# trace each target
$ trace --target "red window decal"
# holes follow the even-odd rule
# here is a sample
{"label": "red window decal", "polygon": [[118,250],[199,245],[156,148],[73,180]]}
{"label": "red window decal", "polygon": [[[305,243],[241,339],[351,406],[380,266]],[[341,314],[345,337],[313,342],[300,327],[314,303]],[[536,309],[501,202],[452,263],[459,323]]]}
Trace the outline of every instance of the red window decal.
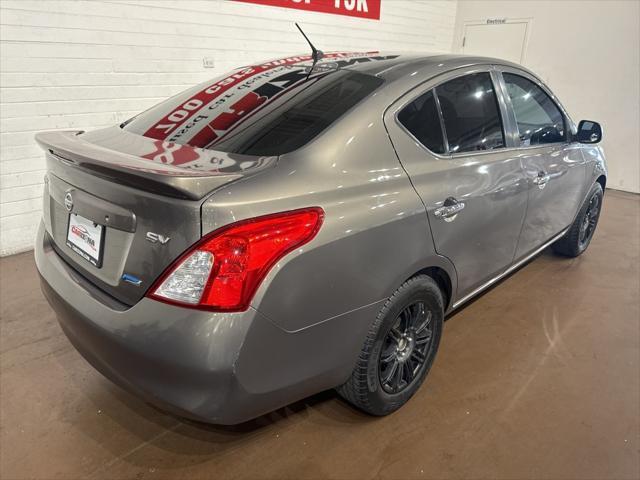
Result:
{"label": "red window decal", "polygon": [[[191,118],[224,93],[233,89],[240,84],[259,74],[276,68],[311,61],[311,55],[301,55],[281,59],[273,60],[260,65],[248,66],[211,85],[197,93],[159,120],[143,134],[147,137],[160,140],[167,139]],[[323,59],[340,58],[354,54],[351,52],[331,52],[324,55]]]}

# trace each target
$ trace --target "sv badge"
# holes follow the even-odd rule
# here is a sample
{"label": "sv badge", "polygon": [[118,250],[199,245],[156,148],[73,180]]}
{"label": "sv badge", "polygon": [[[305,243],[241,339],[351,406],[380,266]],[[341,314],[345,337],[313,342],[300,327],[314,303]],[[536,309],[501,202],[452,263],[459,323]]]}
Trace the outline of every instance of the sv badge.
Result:
{"label": "sv badge", "polygon": [[169,242],[170,241],[170,237],[159,234],[152,232],[147,232],[146,235],[146,240],[152,243],[159,243],[163,245]]}

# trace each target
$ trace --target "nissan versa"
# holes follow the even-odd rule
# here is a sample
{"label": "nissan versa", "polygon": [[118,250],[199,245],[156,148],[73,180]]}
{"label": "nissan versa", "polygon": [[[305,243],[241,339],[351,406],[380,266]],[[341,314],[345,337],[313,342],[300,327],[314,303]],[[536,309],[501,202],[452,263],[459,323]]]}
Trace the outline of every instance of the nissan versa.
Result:
{"label": "nissan versa", "polygon": [[376,52],[316,54],[292,57],[246,67],[182,93],[119,125],[94,131],[44,132],[36,136],[47,157],[43,219],[38,232],[35,255],[43,290],[67,336],[83,356],[108,378],[167,410],[213,423],[230,424],[245,421],[325,389],[334,388],[349,402],[372,415],[385,415],[401,407],[416,392],[433,363],[443,331],[443,317],[550,245],[561,255],[575,257],[585,251],[596,229],[606,178],[599,123],[584,120],[576,126],[553,93],[535,75],[521,66],[494,59],[449,55],[384,55]]}

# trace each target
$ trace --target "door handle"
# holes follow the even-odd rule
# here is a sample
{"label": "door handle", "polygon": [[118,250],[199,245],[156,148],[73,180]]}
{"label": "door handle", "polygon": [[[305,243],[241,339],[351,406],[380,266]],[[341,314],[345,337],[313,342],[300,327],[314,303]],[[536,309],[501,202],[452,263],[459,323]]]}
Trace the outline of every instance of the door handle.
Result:
{"label": "door handle", "polygon": [[538,188],[542,190],[550,180],[550,175],[543,171],[539,171],[537,176],[533,179],[533,183],[538,186]]}
{"label": "door handle", "polygon": [[434,210],[434,214],[436,217],[443,218],[446,222],[450,222],[456,219],[458,213],[462,211],[465,207],[465,202],[459,202],[453,197],[448,197],[445,201],[442,207],[440,207]]}

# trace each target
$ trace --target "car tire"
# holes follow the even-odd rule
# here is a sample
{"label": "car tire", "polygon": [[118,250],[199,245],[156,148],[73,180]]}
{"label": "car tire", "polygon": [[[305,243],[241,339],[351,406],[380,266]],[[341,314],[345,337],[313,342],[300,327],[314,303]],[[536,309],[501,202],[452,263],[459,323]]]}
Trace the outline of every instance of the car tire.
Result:
{"label": "car tire", "polygon": [[568,257],[576,257],[582,254],[588,247],[595,232],[600,214],[603,200],[603,190],[601,185],[596,182],[592,187],[574,222],[564,236],[555,242],[552,246],[553,251],[560,255]]}
{"label": "car tire", "polygon": [[429,276],[420,275],[407,280],[386,302],[370,328],[363,347],[351,376],[337,391],[343,398],[356,407],[367,413],[378,416],[390,414],[405,404],[416,392],[424,380],[435,358],[442,333],[444,318],[444,303],[442,293],[435,281]]}

